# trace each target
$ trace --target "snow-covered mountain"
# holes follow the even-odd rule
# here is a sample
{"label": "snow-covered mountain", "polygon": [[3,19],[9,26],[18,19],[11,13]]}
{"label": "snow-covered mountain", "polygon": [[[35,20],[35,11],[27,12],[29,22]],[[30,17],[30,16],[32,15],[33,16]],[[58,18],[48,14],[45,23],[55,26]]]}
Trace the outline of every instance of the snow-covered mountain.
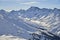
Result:
{"label": "snow-covered mountain", "polygon": [[[32,33],[38,33],[38,34],[42,34],[40,33],[42,31],[42,32],[47,34],[48,33],[49,34],[50,31],[53,34],[58,36],[60,36],[60,9],[54,8],[54,9],[47,9],[47,8],[42,8],[41,10],[40,8],[37,7],[31,7],[29,9],[26,10],[18,10],[18,11],[12,10],[13,11],[8,12],[4,10],[0,10],[0,35],[9,35],[9,34],[14,36],[17,36],[17,37],[22,37],[22,38],[28,39],[32,37],[32,35],[31,35]],[[41,30],[40,30],[41,29]],[[40,31],[39,30],[40,30]]]}

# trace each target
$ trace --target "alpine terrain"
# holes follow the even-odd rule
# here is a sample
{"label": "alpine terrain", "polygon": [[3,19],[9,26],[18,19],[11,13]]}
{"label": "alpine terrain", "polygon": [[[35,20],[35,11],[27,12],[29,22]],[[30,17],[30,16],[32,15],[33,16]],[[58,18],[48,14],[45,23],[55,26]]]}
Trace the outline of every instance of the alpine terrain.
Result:
{"label": "alpine terrain", "polygon": [[0,9],[0,40],[10,40],[8,39],[13,40],[60,40],[60,9],[56,8],[52,9],[45,8],[41,8],[32,6],[33,7],[31,7],[26,10],[20,9],[22,10],[16,10],[18,11],[13,10],[9,12],[2,9],[1,11]]}

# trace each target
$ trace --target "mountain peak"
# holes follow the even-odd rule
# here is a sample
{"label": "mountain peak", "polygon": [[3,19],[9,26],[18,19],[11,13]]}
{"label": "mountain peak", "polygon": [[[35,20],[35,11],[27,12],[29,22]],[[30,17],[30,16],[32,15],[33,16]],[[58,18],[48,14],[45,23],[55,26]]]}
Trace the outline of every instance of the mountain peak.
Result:
{"label": "mountain peak", "polygon": [[29,7],[32,8],[41,9],[39,7],[31,6],[33,7]]}
{"label": "mountain peak", "polygon": [[40,10],[40,8],[32,6],[33,7],[31,7],[27,10]]}
{"label": "mountain peak", "polygon": [[5,12],[5,10],[1,9],[0,11],[3,12]]}

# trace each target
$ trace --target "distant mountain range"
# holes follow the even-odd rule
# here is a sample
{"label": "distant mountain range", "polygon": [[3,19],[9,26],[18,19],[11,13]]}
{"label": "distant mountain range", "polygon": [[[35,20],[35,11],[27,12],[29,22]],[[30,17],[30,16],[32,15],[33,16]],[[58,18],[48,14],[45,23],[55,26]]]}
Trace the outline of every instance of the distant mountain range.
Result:
{"label": "distant mountain range", "polygon": [[13,10],[9,12],[8,12],[4,10],[0,10],[0,35],[9,35],[9,34],[20,37],[27,39],[32,37],[31,36],[30,33],[34,33],[38,31],[37,30],[40,28],[44,30],[46,29],[48,31],[58,36],[60,35],[60,9],[55,8],[53,9],[41,8],[43,9],[36,7],[30,7],[29,9],[25,10],[22,9],[17,11]]}

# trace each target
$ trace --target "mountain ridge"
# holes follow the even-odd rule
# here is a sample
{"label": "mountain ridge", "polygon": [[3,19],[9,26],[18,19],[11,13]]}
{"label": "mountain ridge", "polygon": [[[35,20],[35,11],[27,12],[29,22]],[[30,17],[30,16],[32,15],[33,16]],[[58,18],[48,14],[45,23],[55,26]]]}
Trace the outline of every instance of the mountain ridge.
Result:
{"label": "mountain ridge", "polygon": [[[8,12],[4,10],[0,10],[0,35],[4,35],[4,34],[8,35],[8,34],[11,34],[11,35],[18,36],[19,38],[20,36],[26,39],[30,38],[31,36],[30,33],[35,33],[39,28],[42,29],[44,31],[48,30],[50,32],[54,34],[59,36],[60,34],[59,32],[60,32],[60,9],[55,8],[55,9],[46,9],[46,8],[41,9],[37,7],[30,7],[29,9],[26,10],[18,10],[18,11],[13,10],[11,12]],[[46,30],[43,29],[46,29]],[[12,30],[14,30],[12,31]],[[5,28],[5,29],[4,28]],[[3,29],[4,29],[4,30]],[[39,32],[38,33],[39,33]]]}

